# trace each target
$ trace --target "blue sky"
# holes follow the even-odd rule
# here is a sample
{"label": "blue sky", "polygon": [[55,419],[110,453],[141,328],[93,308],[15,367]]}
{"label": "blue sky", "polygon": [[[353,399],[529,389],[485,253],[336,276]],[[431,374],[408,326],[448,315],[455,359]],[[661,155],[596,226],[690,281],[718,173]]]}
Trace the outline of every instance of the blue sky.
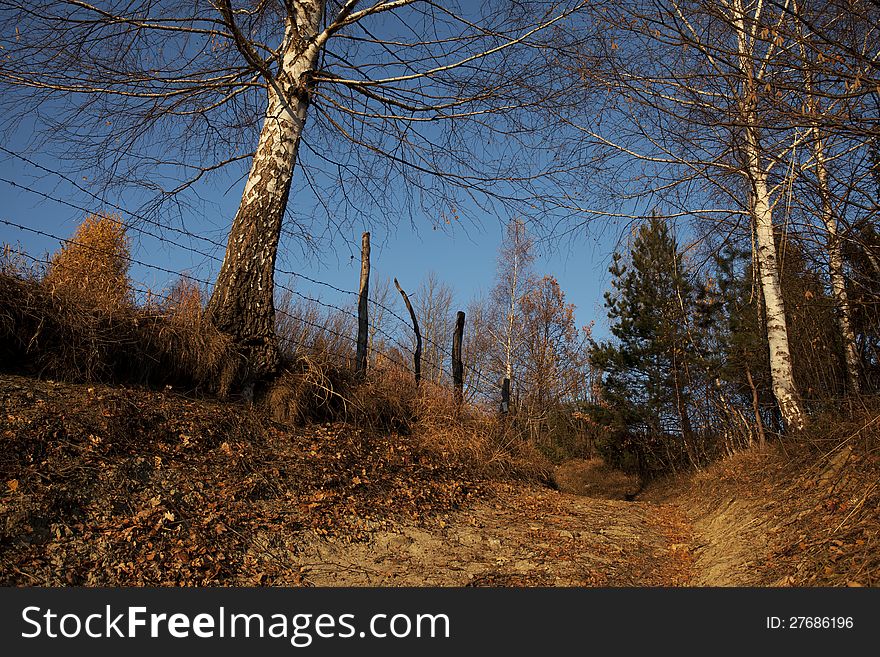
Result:
{"label": "blue sky", "polygon": [[[437,207],[437,197],[402,188],[400,175],[387,185],[380,161],[363,196],[378,195],[387,211],[402,213],[393,222],[352,204],[338,208],[341,215],[354,215],[355,220],[338,222],[344,232],[326,231],[317,250],[305,252],[294,240],[282,241],[277,264],[280,269],[298,272],[346,290],[357,290],[361,230],[371,230],[374,280],[396,277],[411,295],[430,271],[454,290],[457,306],[464,310],[472,298],[489,290],[494,284],[497,255],[508,216],[491,215],[468,203],[456,203],[459,220],[447,225],[439,217],[450,208]],[[60,141],[50,126],[57,114],[76,109],[78,100],[69,105],[57,98],[21,112],[21,127],[0,147],[0,218],[63,238],[70,237],[88,212],[113,212],[118,208],[135,215],[147,198],[131,188],[105,194],[85,176],[89,165],[101,170],[103,162],[77,160],[76,146]],[[214,281],[229,228],[239,202],[247,166],[241,162],[196,185],[185,204],[162,217],[162,222],[209,239],[210,243],[165,230],[161,232],[172,244],[132,231],[134,259],[175,272],[187,272],[199,280]],[[562,241],[539,243],[534,271],[557,277],[569,303],[574,303],[579,326],[595,322],[594,335],[601,339],[608,335],[602,296],[609,283],[607,268],[619,232],[612,226],[589,233],[576,233]],[[88,135],[111,138],[114,132],[148,142],[131,145],[134,160],[139,152],[164,166],[127,169],[128,160],[117,162],[123,175],[152,177],[167,188],[180,184],[187,170],[181,168],[179,180],[171,162],[179,158],[170,153],[187,141],[189,127],[183,122],[171,128],[160,122],[156,131],[124,132],[112,111],[99,105],[84,113],[72,112],[69,130],[89,147]],[[294,183],[292,216],[304,216],[314,234],[333,223],[325,220],[322,199],[332,204],[360,197],[347,195],[352,179],[319,173],[306,184],[300,168]],[[520,134],[516,142],[505,139],[505,131],[483,131],[482,120],[460,137],[478,161],[488,165],[520,159],[540,169],[559,153],[539,152],[544,145],[537,136],[537,155],[518,148],[529,139]],[[56,250],[60,241],[0,224],[0,239],[38,257]],[[352,297],[280,273],[275,280],[332,305],[355,305]],[[176,276],[134,263],[131,276],[136,285],[158,291],[167,287]],[[315,172],[324,164],[311,148],[322,154],[330,146],[318,136],[300,152],[300,161]],[[406,36],[411,28],[395,15],[377,17],[377,28]],[[332,161],[348,164],[352,148],[349,142],[340,139],[331,151]],[[209,165],[239,151],[230,137],[229,152],[222,151],[224,133],[218,153],[203,162]],[[413,132],[406,133],[420,148],[447,133],[433,134],[428,126],[421,142]],[[364,61],[384,61],[388,56],[359,44]],[[398,294],[390,298],[401,315],[406,314]],[[306,135],[319,119],[312,107]],[[306,198],[317,187],[328,199]],[[50,141],[37,148],[38,136],[51,135]],[[444,150],[427,148],[424,152],[442,157]],[[464,4],[479,15],[485,6]],[[25,157],[29,162],[3,152],[2,147]],[[395,61],[392,57],[385,74],[394,73]],[[244,147],[255,138],[255,133],[243,141]],[[194,247],[208,256],[191,252]]]}
{"label": "blue sky", "polygon": [[[448,229],[432,229],[432,218],[424,217],[423,227],[415,228],[407,219],[391,230],[378,220],[373,226],[366,216],[363,225],[371,231],[373,280],[396,277],[412,293],[430,270],[453,289],[458,307],[464,309],[471,298],[490,289],[494,282],[497,255],[505,227],[497,217],[481,218],[474,209],[462,208],[460,222]],[[70,237],[85,214],[80,208],[99,210],[97,202],[58,176],[48,174],[19,159],[0,153],[0,190],[3,200],[0,218],[62,237]],[[600,236],[583,233],[568,241],[539,244],[535,272],[557,276],[569,302],[576,305],[579,326],[595,321],[594,336],[601,338],[608,336],[602,296],[609,283],[607,268],[616,237],[615,230],[604,230]],[[279,268],[301,273],[343,289],[356,291],[359,272],[360,231],[347,236],[335,234],[317,253],[308,255],[291,242],[283,243],[278,258]],[[197,240],[188,241],[172,231],[163,233],[176,244],[169,244],[132,231],[134,259],[177,272],[191,272],[194,277],[213,281],[219,263],[187,250],[192,246],[220,257],[221,249]],[[182,212],[178,219],[187,230],[223,244],[244,184],[241,180],[221,190],[214,185],[206,208]],[[0,224],[0,242],[16,245],[37,258],[58,249],[59,241]],[[330,304],[345,305],[346,296],[321,286],[280,274],[277,281]],[[133,264],[132,277],[136,284],[161,291],[175,277],[151,268]],[[28,135],[21,133],[7,147],[50,170],[60,170],[60,163],[49,155],[27,149]],[[138,204],[135,199],[107,197],[110,212],[113,204],[127,209]],[[401,300],[395,293],[390,301],[405,315]],[[89,190],[89,182],[77,180],[78,184]]]}

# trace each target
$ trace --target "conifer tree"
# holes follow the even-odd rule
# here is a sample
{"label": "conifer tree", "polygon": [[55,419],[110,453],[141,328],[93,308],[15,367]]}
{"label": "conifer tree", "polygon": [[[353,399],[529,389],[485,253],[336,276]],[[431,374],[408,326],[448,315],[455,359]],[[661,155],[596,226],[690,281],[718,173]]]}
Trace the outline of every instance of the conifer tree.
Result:
{"label": "conifer tree", "polygon": [[617,253],[609,270],[613,277],[612,290],[605,295],[612,333],[618,340],[592,344],[591,357],[592,364],[603,372],[600,401],[592,410],[598,421],[613,430],[614,444],[607,445],[606,453],[614,459],[636,458],[640,469],[674,466],[674,461],[686,451],[694,460],[690,408],[691,391],[689,362],[692,357],[688,333],[689,315],[693,306],[693,291],[681,261],[675,240],[663,219],[653,216],[638,232],[631,247],[628,263]]}

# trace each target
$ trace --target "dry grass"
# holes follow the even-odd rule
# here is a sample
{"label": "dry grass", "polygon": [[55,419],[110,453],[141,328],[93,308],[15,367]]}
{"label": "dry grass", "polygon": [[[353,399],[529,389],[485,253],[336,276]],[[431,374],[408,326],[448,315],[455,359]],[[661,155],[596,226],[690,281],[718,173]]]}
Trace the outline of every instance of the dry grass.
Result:
{"label": "dry grass", "polygon": [[606,464],[602,458],[596,458],[569,461],[556,467],[554,473],[554,480],[561,491],[591,497],[620,500],[631,499],[640,488],[641,483],[638,477],[615,469]]}
{"label": "dry grass", "polygon": [[524,478],[532,480],[549,481],[552,466],[546,458],[508,422],[494,414],[472,405],[457,406],[451,388],[424,381],[417,389],[412,373],[393,363],[387,363],[370,371],[365,381],[358,381],[350,369],[314,356],[302,356],[271,385],[263,401],[267,414],[277,422],[290,425],[340,421],[371,433],[399,433],[412,436],[427,450],[437,455],[449,465],[469,467],[494,476]]}
{"label": "dry grass", "polygon": [[57,294],[29,271],[24,276],[0,272],[0,340],[4,366],[11,369],[20,369],[42,375],[75,380],[113,381],[133,375],[135,371],[131,356],[138,340],[134,309],[119,307],[110,312],[86,303],[75,295]]}
{"label": "dry grass", "polygon": [[[128,282],[128,243],[120,222],[112,218],[92,217],[85,221],[74,239],[53,256],[46,270],[29,269],[8,248],[0,262],[0,355],[7,370],[77,382],[167,385],[226,398],[242,370],[240,360],[229,337],[216,330],[206,318],[204,291],[184,277],[165,292],[149,297],[143,305],[135,305]],[[354,328],[346,314],[325,311],[313,303],[295,306],[286,298],[279,303],[277,331],[285,361],[282,372],[258,394],[258,406],[275,422],[290,425],[340,421],[367,433],[406,434],[447,463],[502,475],[549,480],[550,464],[511,422],[473,404],[457,405],[451,389],[425,380],[418,388],[400,353],[376,356],[365,379],[359,380],[353,373],[352,337]]]}
{"label": "dry grass", "polygon": [[158,302],[149,302],[142,307],[120,303],[118,297],[103,297],[101,288],[93,294],[86,288],[72,288],[60,283],[57,274],[52,277],[36,269],[28,269],[6,256],[0,266],[0,350],[5,369],[64,380],[107,383],[130,382],[158,385],[170,384],[188,388],[198,388],[223,396],[229,391],[238,370],[238,360],[229,338],[213,328],[204,317],[200,290],[190,282],[182,279]]}
{"label": "dry grass", "polygon": [[345,416],[351,403],[349,399],[353,383],[353,377],[349,369],[337,366],[319,355],[301,355],[283,371],[271,384],[262,401],[264,407],[271,418],[277,422],[289,425],[302,425],[311,422],[332,421]]}
{"label": "dry grass", "polygon": [[414,432],[423,443],[453,461],[470,463],[496,476],[521,478],[530,480],[549,482],[552,466],[532,441],[525,439],[508,418],[474,405],[457,406],[451,388],[423,382],[416,400]]}
{"label": "dry grass", "polygon": [[132,306],[131,287],[128,272],[130,257],[130,242],[124,224],[117,215],[89,215],[80,225],[71,241],[66,243],[52,257],[42,283],[51,296],[62,297],[77,307],[98,309],[109,315],[129,312]]}
{"label": "dry grass", "polygon": [[115,216],[93,215],[85,219],[71,240],[52,256],[44,271],[28,265],[25,257],[4,245],[0,266],[0,334],[4,347],[4,362],[8,368],[22,368],[41,374],[70,379],[108,381],[130,378],[137,370],[138,362],[130,357],[139,342],[136,310],[132,302],[128,272],[130,244],[121,221]]}
{"label": "dry grass", "polygon": [[6,246],[0,258],[0,335],[6,368],[73,381],[171,384],[206,390],[224,397],[229,391],[239,370],[239,360],[230,339],[215,329],[204,317],[204,301],[200,289],[185,277],[173,285],[167,294],[158,295],[139,307],[134,302],[129,276],[130,244],[123,221],[112,215],[87,216],[72,238],[55,253],[44,268],[27,265],[28,259]]}
{"label": "dry grass", "polygon": [[349,418],[357,424],[378,429],[412,433],[417,421],[417,403],[419,392],[415,385],[414,377],[412,373],[393,363],[389,363],[381,367],[375,368],[353,391],[352,399],[353,405]]}
{"label": "dry grass", "polygon": [[240,369],[240,361],[230,338],[216,329],[205,317],[203,295],[199,287],[191,281],[182,277],[158,303],[147,303],[142,312],[143,320],[139,323],[142,346],[151,362],[152,378],[159,382],[186,383],[203,388],[223,398],[227,396]]}
{"label": "dry grass", "polygon": [[675,502],[686,509],[700,531],[718,535],[708,549],[732,556],[723,583],[753,586],[877,586],[880,582],[880,447],[880,400],[871,400],[849,418],[838,412],[812,418],[811,426],[801,435],[769,443],[765,449],[750,448],[718,461],[699,472],[683,474],[652,482],[643,497],[654,502]]}

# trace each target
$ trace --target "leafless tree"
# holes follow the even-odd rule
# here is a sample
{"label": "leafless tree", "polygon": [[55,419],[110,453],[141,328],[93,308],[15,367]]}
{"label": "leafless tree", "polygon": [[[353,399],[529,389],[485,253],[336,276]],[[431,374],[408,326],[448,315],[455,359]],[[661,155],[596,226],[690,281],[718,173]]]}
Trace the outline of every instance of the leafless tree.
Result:
{"label": "leafless tree", "polygon": [[467,366],[465,372],[465,389],[466,399],[471,402],[478,401],[484,402],[499,399],[498,381],[493,380],[493,373],[490,366],[490,352],[491,341],[489,332],[491,328],[487,315],[487,304],[484,295],[478,294],[467,303],[466,314],[468,325],[464,338],[463,352],[463,358]]}
{"label": "leafless tree", "polygon": [[593,4],[593,20],[603,37],[583,53],[576,72],[581,88],[582,110],[560,118],[583,133],[576,147],[583,158],[585,151],[605,174],[591,180],[593,195],[569,193],[570,206],[584,217],[636,221],[659,206],[668,218],[690,220],[717,245],[742,235],[751,240],[768,341],[774,393],[787,425],[802,427],[805,416],[794,381],[788,323],[779,280],[782,256],[776,249],[787,231],[815,244],[815,255],[825,268],[830,289],[835,300],[850,390],[859,390],[859,365],[849,313],[842,248],[847,241],[858,241],[856,226],[876,221],[877,207],[874,158],[880,105],[876,101],[878,65],[878,6],[871,0],[665,0],[654,2],[610,0]]}
{"label": "leafless tree", "polygon": [[425,379],[439,384],[443,379],[444,373],[449,371],[446,366],[450,352],[454,321],[453,314],[453,289],[441,280],[435,271],[429,271],[413,296],[422,333],[425,341],[422,357],[423,363],[422,374]]}
{"label": "leafless tree", "polygon": [[762,294],[774,394],[787,426],[803,428],[806,416],[794,381],[786,315],[781,291],[777,245],[778,230],[788,227],[785,220],[793,183],[801,173],[802,165],[793,155],[809,150],[810,136],[778,101],[785,89],[803,88],[803,75],[791,51],[793,44],[778,33],[782,14],[759,0],[664,0],[660,2],[607,2],[595,16],[607,26],[603,48],[586,54],[578,72],[587,91],[597,97],[589,111],[569,120],[585,136],[583,141],[606,165],[621,217],[639,218],[660,205],[668,218],[691,218],[722,233],[746,225],[752,236],[754,257]]}
{"label": "leafless tree", "polygon": [[225,255],[207,310],[214,323],[235,338],[248,362],[245,382],[269,375],[278,365],[273,299],[275,261],[280,237],[286,229],[311,239],[321,232],[347,231],[351,220],[373,210],[375,216],[398,217],[428,212],[438,220],[456,218],[465,199],[484,205],[522,206],[544,196],[553,167],[519,149],[546,147],[547,128],[531,112],[553,98],[560,56],[558,27],[581,8],[582,1],[460,3],[425,0],[206,0],[105,0],[93,3],[80,0],[3,0],[0,4],[4,125],[10,131],[35,122],[42,130],[42,145],[104,185],[139,185],[153,192],[157,210],[169,199],[179,203],[208,180],[228,181],[227,166],[248,167],[241,201],[229,234]]}
{"label": "leafless tree", "polygon": [[580,332],[575,321],[575,306],[565,302],[565,295],[556,279],[550,275],[537,280],[524,295],[521,304],[522,344],[522,387],[532,409],[538,413],[544,413],[552,407],[557,407],[563,403],[586,398],[587,342],[589,331]]}
{"label": "leafless tree", "polygon": [[368,351],[372,356],[373,361],[372,366],[377,364],[380,354],[391,345],[387,341],[393,337],[388,325],[388,308],[392,300],[391,293],[391,280],[386,276],[375,281],[370,287],[370,320],[368,334]]}
{"label": "leafless tree", "polygon": [[497,262],[496,284],[490,292],[488,313],[489,324],[486,328],[492,339],[488,347],[496,364],[496,376],[509,380],[511,388],[515,390],[515,380],[518,376],[526,328],[522,305],[524,297],[536,282],[533,267],[535,246],[533,238],[529,235],[524,221],[515,217],[508,222]]}

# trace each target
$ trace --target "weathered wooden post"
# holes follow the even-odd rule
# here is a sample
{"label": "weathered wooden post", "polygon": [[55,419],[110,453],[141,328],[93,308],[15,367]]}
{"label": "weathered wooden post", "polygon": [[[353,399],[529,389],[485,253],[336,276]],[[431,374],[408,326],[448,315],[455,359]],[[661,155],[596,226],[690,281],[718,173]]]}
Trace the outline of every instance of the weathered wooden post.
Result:
{"label": "weathered wooden post", "polygon": [[366,376],[368,348],[368,330],[369,326],[368,313],[369,280],[370,266],[370,232],[364,232],[362,238],[361,269],[358,308],[358,330],[356,354],[356,376],[361,379]]}
{"label": "weathered wooden post", "polygon": [[401,295],[409,312],[412,322],[416,341],[416,345],[414,355],[414,367],[415,383],[418,388],[421,378],[421,363],[422,339],[418,322],[414,309],[407,295],[400,285],[397,279],[394,277],[394,284]]}
{"label": "weathered wooden post", "polygon": [[453,380],[455,392],[455,401],[457,406],[461,406],[463,399],[463,365],[461,355],[465,315],[464,311],[458,311],[457,314],[452,349],[452,366]]}

